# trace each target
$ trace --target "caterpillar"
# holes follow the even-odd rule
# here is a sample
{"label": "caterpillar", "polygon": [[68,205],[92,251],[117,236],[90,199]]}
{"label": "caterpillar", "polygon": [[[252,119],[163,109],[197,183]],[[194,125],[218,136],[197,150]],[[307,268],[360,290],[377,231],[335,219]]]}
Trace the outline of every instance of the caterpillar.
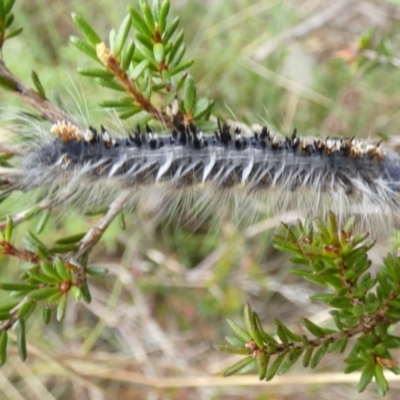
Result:
{"label": "caterpillar", "polygon": [[373,144],[354,139],[319,139],[298,137],[296,129],[289,138],[274,134],[265,127],[249,135],[243,135],[240,129],[218,124],[218,129],[212,133],[204,133],[194,125],[188,126],[179,123],[169,132],[153,132],[148,126],[143,133],[139,129],[124,137],[115,137],[102,126],[100,132],[91,127],[83,129],[69,122],[60,121],[52,126],[51,132],[56,136],[32,146],[20,161],[20,168],[8,171],[3,178],[3,190],[27,190],[38,189],[48,195],[64,193],[63,202],[77,202],[83,210],[104,205],[111,201],[121,189],[130,189],[132,194],[128,209],[136,206],[140,200],[146,204],[157,202],[159,209],[168,215],[183,209],[191,210],[198,215],[210,213],[223,214],[225,209],[233,209],[236,220],[244,220],[264,212],[282,212],[298,208],[312,215],[331,208],[341,219],[355,213],[372,228],[374,219],[386,218],[391,222],[399,212],[398,194],[400,190],[400,158],[397,153],[383,148],[380,143]]}

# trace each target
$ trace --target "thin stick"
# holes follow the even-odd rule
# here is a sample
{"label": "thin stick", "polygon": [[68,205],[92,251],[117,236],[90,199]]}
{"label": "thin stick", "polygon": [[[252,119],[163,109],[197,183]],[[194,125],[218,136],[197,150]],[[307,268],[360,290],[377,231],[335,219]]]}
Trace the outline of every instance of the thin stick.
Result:
{"label": "thin stick", "polygon": [[81,240],[79,243],[79,248],[72,258],[71,262],[76,265],[79,265],[79,259],[92,247],[97,243],[106,229],[114,219],[122,210],[132,193],[130,190],[125,190],[113,201],[109,207],[107,212],[99,221],[95,226],[93,226]]}

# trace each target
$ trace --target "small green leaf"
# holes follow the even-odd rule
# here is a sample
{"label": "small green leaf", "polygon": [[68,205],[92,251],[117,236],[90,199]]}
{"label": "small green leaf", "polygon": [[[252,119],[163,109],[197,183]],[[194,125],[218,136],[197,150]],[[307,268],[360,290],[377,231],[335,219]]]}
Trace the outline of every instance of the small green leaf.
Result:
{"label": "small green leaf", "polygon": [[9,216],[7,216],[7,220],[5,229],[4,234],[4,238],[5,242],[9,243],[11,239],[13,228],[13,219]]}
{"label": "small green leaf", "polygon": [[327,339],[320,347],[316,352],[313,357],[310,363],[310,367],[313,369],[318,365],[322,358],[326,353],[329,345],[329,341]]}
{"label": "small green leaf", "polygon": [[179,17],[176,17],[165,31],[163,37],[163,43],[166,44],[172,36],[176,30],[179,24]]}
{"label": "small green leaf", "polygon": [[307,368],[309,366],[311,358],[313,353],[314,347],[310,346],[310,348],[309,346],[304,354],[303,361],[302,360],[303,367]]}
{"label": "small green leaf", "polygon": [[37,288],[37,285],[24,284],[10,283],[2,282],[4,283],[0,283],[0,290],[11,291],[30,291]]}
{"label": "small green leaf", "polygon": [[[115,29],[111,29],[109,33],[109,45],[111,54],[114,54],[115,43],[116,37],[116,33]],[[97,52],[97,49],[96,50]]]}
{"label": "small green leaf", "polygon": [[118,82],[114,80],[103,79],[101,78],[96,78],[96,82],[100,85],[107,88],[118,91],[123,92],[125,92],[125,90],[123,86]]}
{"label": "small green leaf", "polygon": [[94,276],[99,276],[108,274],[109,270],[107,268],[99,266],[90,266],[85,269],[85,270],[87,274]]}
{"label": "small green leaf", "polygon": [[264,345],[260,331],[255,322],[254,317],[255,313],[253,313],[249,304],[250,303],[246,303],[244,311],[244,317],[247,331],[258,347],[258,348],[263,349]]}
{"label": "small green leaf", "polygon": [[251,350],[248,348],[241,346],[235,346],[228,344],[222,343],[224,344],[215,344],[216,349],[222,352],[234,354],[243,355],[247,355],[251,353]]}
{"label": "small green leaf", "polygon": [[54,243],[61,245],[65,245],[79,242],[86,234],[86,232],[81,232],[83,233],[76,234],[65,238],[59,239]]}
{"label": "small green leaf", "polygon": [[170,1],[168,0],[164,0],[161,6],[159,17],[159,29],[161,34],[164,33],[167,23],[167,19],[170,7]]}
{"label": "small green leaf", "polygon": [[50,276],[46,274],[41,274],[31,270],[32,271],[28,271],[29,277],[40,283],[44,283],[52,285],[57,284],[60,282],[59,278],[53,277],[55,276]]}
{"label": "small green leaf", "polygon": [[17,305],[21,302],[19,301],[14,301],[12,302],[4,303],[3,301],[1,305],[0,306],[0,312],[4,312],[5,311],[9,312],[11,310]]}
{"label": "small green leaf", "polygon": [[122,113],[118,114],[118,117],[122,120],[129,118],[132,116],[137,114],[144,110],[139,107],[130,107],[128,110]]}
{"label": "small green leaf", "polygon": [[152,10],[153,16],[155,20],[156,21],[160,20],[159,19],[161,7],[160,0],[152,0]]}
{"label": "small green leaf", "polygon": [[338,340],[333,341],[335,342],[330,343],[328,349],[328,353],[341,352],[343,351],[343,342],[345,342],[349,339],[347,337],[342,339]]}
{"label": "small green leaf", "polygon": [[40,219],[36,227],[36,234],[40,234],[43,230],[46,225],[49,218],[51,214],[51,212],[50,210],[46,210],[42,212],[41,215]]}
{"label": "small green leaf", "polygon": [[171,70],[170,71],[170,75],[173,76],[184,70],[188,69],[189,68],[193,65],[194,61],[195,60],[188,60],[190,61],[182,62],[184,63],[178,65]]}
{"label": "small green leaf", "polygon": [[30,231],[28,231],[29,241],[36,247],[40,247],[44,249],[46,249],[46,246],[40,241],[36,235],[35,235]]}
{"label": "small green leaf", "polygon": [[363,368],[359,383],[358,384],[358,390],[360,393],[364,391],[371,381],[374,375],[375,371],[375,364],[373,363],[368,363]]}
{"label": "small green leaf", "polygon": [[76,13],[72,13],[72,18],[77,26],[81,31],[92,46],[95,46],[102,41],[98,34],[95,31],[83,17]]}
{"label": "small green leaf", "polygon": [[145,21],[134,7],[128,7],[128,11],[129,11],[132,17],[132,24],[135,29],[139,32],[148,37],[151,37],[152,35]]}
{"label": "small green leaf", "polygon": [[57,307],[57,312],[56,317],[57,321],[61,321],[64,316],[66,308],[67,302],[67,293],[64,293],[61,297]]}
{"label": "small green leaf", "polygon": [[49,250],[47,248],[45,249],[39,246],[36,250],[39,257],[43,260],[47,260],[49,257]]}
{"label": "small green leaf", "polygon": [[79,249],[79,245],[77,244],[72,244],[68,245],[56,245],[50,248],[49,251],[52,254],[61,254],[70,252],[74,252],[78,250]]}
{"label": "small green leaf", "polygon": [[242,370],[242,369],[250,364],[255,362],[254,358],[251,355],[239,361],[233,365],[229,367],[223,372],[223,376],[226,376],[224,377],[230,376]]}
{"label": "small green leaf", "polygon": [[3,311],[5,312],[0,312],[0,321],[3,321],[8,320],[12,317],[11,316],[10,312]]}
{"label": "small green leaf", "polygon": [[43,308],[43,323],[47,325],[50,321],[51,319],[52,309],[48,307],[45,305]]}
{"label": "small green leaf", "polygon": [[251,336],[244,330],[237,325],[234,321],[228,318],[227,317],[227,321],[230,327],[237,337],[245,342],[248,342],[252,340]]}
{"label": "small green leaf", "polygon": [[45,91],[36,72],[32,70],[31,74],[32,80],[36,89],[36,90],[42,99],[46,99]]}
{"label": "small green leaf", "polygon": [[60,299],[63,295],[64,294],[60,291],[56,291],[58,292],[48,298],[46,302],[46,303],[48,306],[52,306],[58,304],[60,300]]}
{"label": "small green leaf", "polygon": [[277,326],[277,327],[281,328],[282,332],[284,333],[285,337],[292,341],[297,342],[302,342],[302,336],[294,333],[281,322],[280,320],[276,319],[275,318],[275,323]]}
{"label": "small green leaf", "polygon": [[164,58],[164,47],[162,43],[156,43],[153,48],[153,51],[154,57],[157,63],[161,64],[163,62]]}
{"label": "small green leaf", "polygon": [[305,318],[301,318],[301,322],[309,332],[318,338],[324,337],[326,334],[327,333],[323,329],[316,325],[311,321],[310,320]]}
{"label": "small green leaf", "polygon": [[388,383],[384,375],[383,371],[383,367],[379,364],[378,363],[375,365],[375,369],[374,373],[375,377],[375,381],[378,392],[381,396],[385,396],[389,387]]}
{"label": "small green leaf", "polygon": [[155,23],[151,8],[149,6],[146,0],[142,4],[142,10],[147,26],[151,32],[152,34],[155,30]]}
{"label": "small green leaf", "polygon": [[81,286],[80,288],[82,295],[83,300],[87,303],[90,303],[91,301],[91,296],[86,280]]}
{"label": "small green leaf", "polygon": [[181,31],[177,37],[174,41],[170,51],[168,55],[168,63],[170,64],[174,61],[174,57],[175,57],[177,53],[180,48],[184,38],[184,32],[182,29]]}
{"label": "small green leaf", "polygon": [[209,112],[213,106],[215,102],[206,98],[202,98],[197,101],[195,105],[192,113],[195,120],[199,119]]}
{"label": "small green leaf", "polygon": [[75,302],[79,302],[79,301],[82,297],[82,295],[80,289],[76,286],[75,285],[70,287],[69,293],[70,293],[72,298],[73,298]]}
{"label": "small green leaf", "polygon": [[132,19],[131,15],[128,14],[124,19],[116,35],[114,48],[114,52],[115,57],[119,57],[119,56],[123,49],[131,26],[132,26]]}
{"label": "small green leaf", "polygon": [[101,63],[102,62],[98,59],[97,54],[95,48],[85,42],[77,37],[73,36],[70,37],[70,42],[81,51],[97,62]]}
{"label": "small green leaf", "polygon": [[29,294],[30,299],[37,301],[39,301],[46,300],[60,291],[58,287],[44,287],[46,288],[42,288],[34,290]]}
{"label": "small green leaf", "polygon": [[281,375],[287,372],[295,363],[300,357],[303,353],[303,350],[293,348],[295,349],[291,349],[286,358],[286,359],[281,365],[277,373],[279,375]]}
{"label": "small green leaf", "polygon": [[17,342],[18,352],[21,360],[25,362],[27,355],[26,342],[26,338],[25,321],[23,320],[19,320],[16,322]]}
{"label": "small green leaf", "polygon": [[4,9],[5,15],[9,14],[13,7],[15,3],[15,0],[6,0],[4,3]]}
{"label": "small green leaf", "polygon": [[27,320],[27,319],[34,310],[36,305],[37,304],[31,301],[25,301],[18,310],[17,313],[19,320]]}
{"label": "small green leaf", "polygon": [[124,71],[127,71],[132,61],[134,55],[135,49],[135,43],[133,42],[127,46],[121,61],[121,66]]}
{"label": "small green leaf", "polygon": [[104,79],[109,79],[113,78],[113,74],[104,68],[103,69],[99,68],[78,68],[77,71],[80,74],[84,76],[101,78]]}
{"label": "small green leaf", "polygon": [[130,76],[131,79],[134,80],[138,79],[142,74],[148,67],[150,63],[149,64],[149,60],[144,60],[137,64],[131,73]]}
{"label": "small green leaf", "polygon": [[266,376],[268,364],[270,359],[270,355],[266,355],[266,354],[262,352],[258,355],[257,360],[258,373],[259,375],[259,380],[264,380]]}
{"label": "small green leaf", "polygon": [[154,61],[153,46],[151,42],[145,40],[147,39],[138,34],[137,33],[136,38],[137,39],[135,42],[136,48],[141,54],[143,59],[146,60],[155,62]]}
{"label": "small green leaf", "polygon": [[284,360],[287,355],[287,353],[285,352],[277,356],[273,362],[268,369],[266,376],[266,380],[269,381],[274,377],[278,370],[280,366]]}
{"label": "small green leaf", "polygon": [[253,316],[256,327],[256,329],[259,333],[261,337],[261,340],[269,345],[277,345],[278,343],[278,341],[272,336],[265,332],[263,328],[259,317],[257,313],[254,313]]}
{"label": "small green leaf", "polygon": [[60,276],[63,281],[68,281],[70,280],[70,276],[64,263],[60,258],[56,258],[54,261],[54,265],[58,275]]}
{"label": "small green leaf", "polygon": [[194,79],[189,75],[186,80],[184,86],[184,108],[187,113],[191,112],[193,108],[195,101],[196,93],[196,89]]}
{"label": "small green leaf", "polygon": [[52,263],[51,263],[47,261],[42,261],[40,265],[41,269],[42,269],[43,273],[54,279],[55,281],[60,282],[62,281],[62,279],[55,270]]}
{"label": "small green leaf", "polygon": [[179,50],[172,63],[171,62],[171,66],[175,69],[177,65],[179,65],[180,64],[183,57],[186,51],[186,46],[184,43],[179,49]]}
{"label": "small green leaf", "polygon": [[12,38],[17,36],[18,35],[23,31],[23,27],[8,31],[4,38],[4,41]]}
{"label": "small green leaf", "polygon": [[119,224],[121,230],[125,230],[126,228],[125,213],[122,211],[119,215],[119,216],[118,220]]}
{"label": "small green leaf", "polygon": [[0,337],[0,365],[2,365],[6,362],[7,356],[7,351],[8,335],[7,330],[3,329],[1,332]]}

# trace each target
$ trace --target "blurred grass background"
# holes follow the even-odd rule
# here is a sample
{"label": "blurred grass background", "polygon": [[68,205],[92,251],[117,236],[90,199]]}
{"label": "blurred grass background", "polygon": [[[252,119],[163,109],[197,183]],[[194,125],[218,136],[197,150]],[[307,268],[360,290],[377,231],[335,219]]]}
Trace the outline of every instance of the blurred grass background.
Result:
{"label": "blurred grass background", "polygon": [[[356,394],[356,383],[330,383],[330,373],[341,371],[343,357],[327,355],[314,372],[296,366],[275,385],[260,383],[255,375],[246,380],[248,386],[239,386],[242,378],[216,379],[217,373],[237,359],[215,351],[212,344],[229,334],[225,317],[240,321],[244,302],[249,301],[266,326],[273,330],[274,317],[295,325],[301,315],[319,322],[329,320],[327,310],[307,298],[318,289],[289,275],[290,262],[271,247],[271,235],[279,224],[279,218],[267,219],[259,230],[239,230],[227,219],[218,230],[209,220],[194,229],[178,223],[163,223],[149,216],[135,214],[127,219],[127,230],[121,231],[116,220],[91,255],[91,263],[109,267],[110,275],[90,280],[93,301],[90,305],[70,304],[64,321],[44,327],[39,318],[32,318],[28,328],[29,357],[26,363],[20,362],[14,346],[11,350],[8,363],[0,370],[0,392],[5,399],[260,399],[301,399],[378,398],[373,385],[362,395]],[[337,52],[355,48],[358,36],[373,28],[377,39],[386,38],[400,58],[400,2],[363,0],[354,1],[300,0],[225,1],[172,0],[172,16],[179,15],[185,32],[189,56],[196,58],[192,71],[199,94],[216,100],[216,116],[250,123],[264,123],[288,135],[296,126],[301,135],[358,137],[396,141],[400,119],[400,74],[397,68],[382,65],[367,72],[336,58]],[[75,72],[77,66],[93,65],[67,41],[70,35],[78,35],[70,17],[72,11],[80,13],[107,39],[109,28],[118,27],[126,13],[126,5],[136,2],[100,0],[96,1],[18,0],[15,9],[17,24],[24,26],[24,33],[5,45],[4,58],[9,68],[25,82],[29,82],[32,69],[36,71],[48,93],[54,89],[74,109],[74,98],[83,93],[94,125],[107,124],[108,117],[96,104],[111,94]],[[72,211],[65,216],[52,218],[41,238],[44,243],[89,229],[97,219],[83,217]],[[18,263],[4,258],[1,262],[2,277],[17,277]],[[26,230],[35,228],[37,218],[18,227],[15,231],[20,244]],[[378,261],[388,249],[387,243],[380,243],[372,255]],[[295,383],[301,374],[309,374],[311,381],[317,372],[315,382],[306,385]],[[0,92],[1,106],[16,104],[7,92]],[[387,399],[398,398],[400,383],[393,382]]]}

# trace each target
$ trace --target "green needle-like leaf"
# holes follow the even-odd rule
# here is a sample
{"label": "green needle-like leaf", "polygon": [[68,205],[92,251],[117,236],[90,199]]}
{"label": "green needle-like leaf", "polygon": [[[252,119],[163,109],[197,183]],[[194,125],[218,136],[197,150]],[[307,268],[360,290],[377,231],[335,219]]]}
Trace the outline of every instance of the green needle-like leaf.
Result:
{"label": "green needle-like leaf", "polygon": [[266,380],[269,381],[274,377],[278,370],[280,366],[284,360],[287,355],[287,353],[283,353],[279,355],[278,355],[268,369],[266,376]]}
{"label": "green needle-like leaf", "polygon": [[179,17],[176,17],[165,31],[163,37],[163,43],[166,44],[168,44],[167,43],[174,33],[179,25]]}
{"label": "green needle-like leaf", "polygon": [[70,277],[66,267],[64,263],[60,258],[56,258],[54,261],[54,265],[57,273],[64,281],[69,281]]}
{"label": "green needle-like leaf", "polygon": [[375,371],[375,364],[370,362],[371,363],[366,364],[362,371],[362,372],[359,383],[358,384],[358,390],[359,392],[363,392],[369,384],[371,381],[374,375]]}
{"label": "green needle-like leaf", "polygon": [[72,18],[77,26],[81,31],[92,46],[96,46],[97,44],[102,42],[101,38],[100,37],[84,18],[80,15],[76,13],[72,13]]}
{"label": "green needle-like leaf", "polygon": [[18,351],[21,361],[25,361],[27,356],[26,341],[26,336],[25,321],[23,320],[19,320],[16,322],[17,344]]}
{"label": "green needle-like leaf", "polygon": [[44,99],[46,99],[46,96],[45,91],[42,85],[36,72],[32,70],[31,74],[34,85],[39,95]]}
{"label": "green needle-like leaf", "polygon": [[45,300],[56,294],[60,291],[58,287],[48,287],[37,289],[31,292],[30,292],[29,296],[32,300],[39,301]]}
{"label": "green needle-like leaf", "polygon": [[10,242],[12,236],[13,228],[13,219],[9,216],[7,216],[7,220],[5,229],[4,234],[4,239],[6,242]]}
{"label": "green needle-like leaf", "polygon": [[45,305],[43,308],[43,321],[46,325],[50,322],[52,313],[52,309],[48,307]]}
{"label": "green needle-like leaf", "polygon": [[385,377],[383,372],[383,368],[380,364],[376,364],[374,373],[375,377],[375,381],[378,392],[381,396],[385,396],[389,387],[388,383]]}
{"label": "green needle-like leaf", "polygon": [[243,370],[243,368],[253,363],[254,364],[255,364],[255,360],[254,359],[251,355],[239,361],[233,365],[229,367],[223,372],[223,376],[228,377],[226,376],[230,376],[242,370]]}
{"label": "green needle-like leaf", "polygon": [[153,51],[154,57],[157,63],[162,63],[164,59],[164,47],[162,43],[156,43],[153,48]]}
{"label": "green needle-like leaf", "polygon": [[8,335],[7,330],[3,329],[1,332],[0,337],[0,365],[2,365],[6,362],[7,356],[7,351]]}
{"label": "green needle-like leaf", "polygon": [[145,20],[146,24],[152,34],[155,30],[155,23],[152,11],[147,2],[148,1],[143,1],[142,6],[142,10]]}
{"label": "green needle-like leaf", "polygon": [[149,28],[145,21],[139,13],[134,7],[128,7],[128,11],[130,12],[132,19],[132,24],[135,29],[142,34],[146,36],[151,38],[152,37],[152,33]]}
{"label": "green needle-like leaf", "polygon": [[148,60],[144,60],[137,65],[135,67],[131,73],[130,76],[131,79],[134,80],[138,79],[148,67],[149,66],[149,62]]}
{"label": "green needle-like leaf", "polygon": [[191,112],[192,109],[194,105],[196,96],[196,89],[194,79],[189,75],[186,80],[184,86],[184,108],[187,113]]}
{"label": "green needle-like leaf", "polygon": [[101,64],[100,60],[98,59],[97,54],[95,48],[85,42],[77,37],[73,36],[70,37],[70,42],[76,47],[91,58],[97,62]]}
{"label": "green needle-like leaf", "polygon": [[119,57],[119,56],[123,49],[131,26],[132,26],[132,19],[131,15],[127,15],[124,19],[116,35],[114,47],[114,53],[115,57]]}
{"label": "green needle-like leaf", "polygon": [[251,336],[244,330],[237,325],[234,321],[228,318],[227,317],[227,321],[230,327],[237,337],[245,342],[250,342],[248,341],[252,340]]}
{"label": "green needle-like leaf", "polygon": [[159,17],[159,29],[161,34],[164,32],[167,25],[167,18],[169,13],[170,7],[170,1],[168,0],[164,0],[161,6]]}
{"label": "green needle-like leaf", "polygon": [[56,315],[57,321],[61,321],[64,316],[66,308],[67,302],[67,293],[64,293],[61,297],[57,307],[57,313]]}

